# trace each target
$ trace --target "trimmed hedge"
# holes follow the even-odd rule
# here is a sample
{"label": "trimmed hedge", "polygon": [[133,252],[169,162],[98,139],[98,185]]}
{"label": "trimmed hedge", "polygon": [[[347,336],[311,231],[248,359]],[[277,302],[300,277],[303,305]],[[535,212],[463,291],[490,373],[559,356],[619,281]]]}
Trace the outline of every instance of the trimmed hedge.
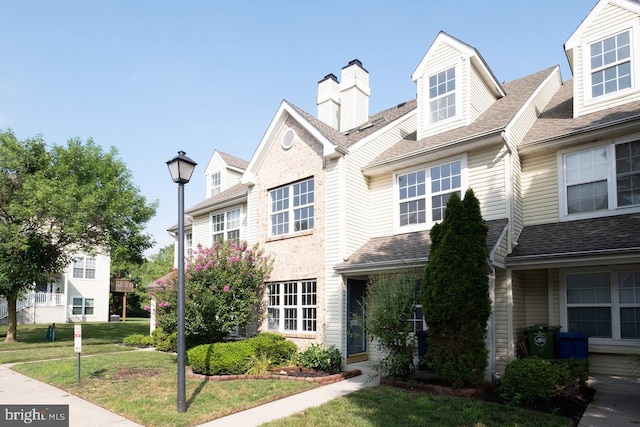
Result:
{"label": "trimmed hedge", "polygon": [[271,361],[275,366],[288,361],[297,351],[297,346],[283,337],[273,333],[262,333],[247,340],[200,345],[188,350],[188,360],[193,372],[206,375],[238,375],[246,373],[251,366],[253,356],[262,355]]}
{"label": "trimmed hedge", "polygon": [[504,375],[500,382],[500,395],[510,403],[517,404],[531,403],[537,399],[546,399],[558,392],[572,386],[586,386],[586,381],[588,377],[588,361],[579,359],[557,360],[548,360],[535,357],[515,360],[507,365]]}

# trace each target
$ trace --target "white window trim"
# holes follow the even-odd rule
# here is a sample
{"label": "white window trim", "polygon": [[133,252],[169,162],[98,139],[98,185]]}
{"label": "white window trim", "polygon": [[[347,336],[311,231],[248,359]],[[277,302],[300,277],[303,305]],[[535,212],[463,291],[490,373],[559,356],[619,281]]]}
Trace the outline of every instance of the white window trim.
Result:
{"label": "white window trim", "polygon": [[[72,261],[70,275],[71,279],[80,280],[97,280],[98,276],[98,257],[92,256],[80,255],[82,256],[75,256]],[[86,260],[90,258],[94,260],[94,266],[95,264],[94,273],[94,278],[87,278],[86,275],[87,268],[86,265]],[[75,260],[79,258],[83,259],[83,265],[82,269],[83,273],[82,277],[75,277]]]}
{"label": "white window trim", "polygon": [[[209,196],[213,196],[218,194],[222,192],[223,181],[223,177],[222,170],[218,169],[220,170],[213,171],[210,176],[209,179],[209,183],[210,187]],[[213,179],[216,174],[219,174],[219,184],[216,186],[214,186]],[[217,187],[218,191],[218,192],[214,193],[214,191]]]}
{"label": "white window trim", "polygon": [[[235,207],[231,209],[227,209],[223,211],[218,211],[214,212],[209,215],[209,236],[210,246],[213,246],[215,244],[214,239],[213,221],[213,217],[222,214],[224,215],[224,219],[223,240],[228,240],[227,234],[231,231],[238,230],[240,234],[240,238],[242,239],[243,233],[243,207],[241,206],[239,207]],[[228,213],[239,210],[239,226],[236,228],[231,228],[227,229],[228,219]]]}
{"label": "white window trim", "polygon": [[[279,303],[277,306],[273,305],[269,305],[269,295],[265,291],[265,308],[266,330],[273,332],[277,332],[285,334],[292,334],[313,336],[317,334],[320,320],[319,315],[319,303],[318,281],[315,279],[303,279],[301,280],[289,280],[267,283],[266,286],[275,283],[279,283]],[[302,305],[302,296],[303,282],[315,282],[316,305]],[[303,330],[304,319],[303,318],[303,308],[316,308],[316,331],[307,331]],[[287,283],[297,283],[296,297],[297,303],[295,306],[289,306],[285,304],[284,290]],[[297,309],[296,330],[285,329],[285,308],[293,308]],[[279,312],[279,322],[278,329],[269,329],[268,322],[268,308],[277,308]]]}
{"label": "white window trim", "polygon": [[[96,304],[97,298],[93,296],[71,295],[70,297],[69,312],[70,317],[96,317]],[[73,303],[74,299],[82,299],[82,305],[80,306],[82,310],[82,314],[73,314],[73,308],[76,307]],[[86,300],[92,299],[94,304],[93,307],[93,314],[88,315],[84,313],[86,306]]]}
{"label": "white window trim", "polygon": [[[457,161],[461,161],[461,198],[463,198],[468,186],[468,161],[466,153],[461,156],[457,156],[443,159],[430,163],[416,167],[395,171],[392,177],[393,183],[394,200],[393,213],[394,234],[398,234],[410,232],[429,230],[433,225],[440,221],[432,221],[432,207],[431,192],[430,169],[438,166]],[[398,176],[418,171],[420,170],[426,170],[426,181],[425,206],[427,218],[425,224],[412,224],[405,226],[400,226],[399,218],[400,214],[400,202]]]}
{"label": "white window trim", "polygon": [[560,324],[564,332],[568,331],[568,311],[566,295],[566,274],[579,273],[598,273],[596,272],[609,273],[611,276],[611,301],[610,305],[612,310],[611,316],[612,326],[612,338],[589,338],[589,344],[607,345],[614,346],[629,346],[640,347],[640,339],[624,339],[620,338],[621,334],[620,325],[620,309],[618,288],[619,284],[618,274],[622,272],[639,271],[630,266],[607,266],[604,267],[569,268],[560,270],[559,300],[560,304]]}
{"label": "white window trim", "polygon": [[[604,35],[600,34],[597,36],[585,41],[581,48],[583,66],[582,85],[582,90],[585,107],[605,101],[611,101],[626,96],[639,90],[636,82],[640,81],[638,74],[640,67],[637,63],[640,59],[640,42],[639,38],[640,32],[640,24],[636,23],[630,25],[626,22],[625,25],[620,26],[610,29],[608,33]],[[596,97],[592,97],[591,75],[592,75],[590,48],[592,44],[626,31],[630,31],[631,55],[630,59],[631,65],[631,87],[627,89],[622,90]]]}
{"label": "white window trim", "polygon": [[[617,140],[607,140],[566,150],[559,151],[557,155],[558,185],[559,209],[559,221],[565,221],[594,218],[623,214],[640,212],[640,205],[636,206],[626,206],[618,207],[617,202],[615,158],[615,145],[640,140],[640,133]],[[568,214],[568,208],[566,196],[564,158],[565,154],[573,154],[598,148],[606,148],[607,152],[607,175],[608,209],[572,214]]]}
{"label": "white window trim", "polygon": [[[428,123],[429,127],[437,127],[459,119],[461,116],[461,92],[462,88],[461,86],[462,68],[460,60],[454,64],[450,64],[442,68],[435,72],[429,73],[425,73],[425,86],[424,91],[427,107],[427,112],[426,123]],[[455,88],[454,93],[456,110],[454,115],[445,119],[437,121],[432,121],[431,103],[432,99],[429,94],[430,88],[429,78],[452,68],[454,68],[455,72]]]}
{"label": "white window trim", "polygon": [[[307,233],[311,232],[315,229],[316,213],[317,189],[316,185],[317,181],[314,175],[294,182],[270,189],[268,191],[268,233],[268,238],[279,238]],[[288,227],[289,231],[281,234],[273,234],[272,217],[273,213],[271,196],[273,191],[285,188],[285,187],[289,187],[289,208],[285,211],[289,213]],[[313,191],[314,199],[313,203],[295,207],[293,203],[294,195],[293,186],[311,180],[314,182]],[[295,210],[306,207],[313,207],[314,215],[313,214],[314,226],[303,230],[295,231]],[[280,212],[285,212],[284,210]]]}

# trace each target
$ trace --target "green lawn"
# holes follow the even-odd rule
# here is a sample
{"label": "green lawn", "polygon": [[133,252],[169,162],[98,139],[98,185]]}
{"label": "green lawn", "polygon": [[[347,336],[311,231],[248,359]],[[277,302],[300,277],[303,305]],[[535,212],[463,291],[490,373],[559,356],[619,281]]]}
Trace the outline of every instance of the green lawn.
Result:
{"label": "green lawn", "polygon": [[71,359],[13,365],[15,371],[63,389],[145,426],[192,426],[277,399],[317,387],[309,382],[278,380],[246,380],[215,382],[186,378],[186,394],[188,409],[186,413],[178,414],[176,408],[176,355],[153,351],[134,351],[136,352],[104,354],[81,359],[81,382],[77,383],[77,360]]}
{"label": "green lawn", "polygon": [[[73,332],[75,324],[69,323],[60,323],[56,325],[55,342],[45,342],[45,336],[49,325],[18,325],[17,332],[18,343],[4,343],[7,325],[0,325],[0,363],[12,363],[39,360],[47,360],[66,357],[75,357]],[[87,355],[132,350],[127,347],[119,346],[124,337],[136,333],[149,334],[149,319],[129,319],[125,322],[82,323],[82,354]]]}
{"label": "green lawn", "polygon": [[[145,426],[192,426],[277,399],[314,388],[314,384],[305,382],[276,380],[247,380],[212,382],[186,378],[188,412],[179,415],[176,410],[176,355],[154,351],[139,351],[119,345],[123,338],[134,333],[148,334],[149,319],[129,319],[125,322],[82,324],[83,342],[81,360],[81,382],[77,383],[77,357],[73,348],[73,324],[57,324],[55,342],[44,342],[47,325],[20,325],[18,329],[18,343],[2,344],[7,325],[0,325],[0,363],[18,363],[11,368],[16,371],[63,389]],[[386,386],[381,386],[357,392],[268,425],[272,427],[289,426],[349,426],[353,427],[420,426],[537,426],[571,426],[570,420],[467,398],[435,396],[422,392],[413,392]],[[33,360],[44,360],[39,363],[20,363]]]}
{"label": "green lawn", "polygon": [[388,386],[379,386],[362,390],[334,400],[319,407],[309,409],[287,418],[264,424],[263,427],[336,427],[340,426],[359,427],[384,427],[461,426],[480,427],[484,426],[553,427],[571,427],[570,419],[486,402],[471,398],[439,396],[417,391],[414,392]]}

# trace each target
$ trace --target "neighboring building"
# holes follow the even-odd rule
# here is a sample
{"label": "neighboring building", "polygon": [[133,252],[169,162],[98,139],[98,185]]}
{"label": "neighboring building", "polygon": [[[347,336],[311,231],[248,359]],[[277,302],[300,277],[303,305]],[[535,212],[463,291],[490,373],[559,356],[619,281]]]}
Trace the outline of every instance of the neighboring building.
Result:
{"label": "neighboring building", "polygon": [[[207,200],[187,210],[186,244],[210,246],[219,239],[238,238],[260,243],[276,260],[267,287],[262,330],[279,331],[303,347],[315,342],[336,346],[349,362],[380,358],[376,344],[354,332],[368,276],[378,272],[414,268],[418,278],[429,256],[429,229],[442,219],[449,195],[473,188],[489,227],[490,290],[493,306],[487,339],[489,354],[488,379],[515,358],[526,326],[542,323],[562,326],[563,331],[588,333],[592,373],[631,374],[627,355],[640,351],[640,232],[640,104],[640,2],[633,0],[600,0],[564,45],[575,80],[563,82],[557,65],[502,85],[476,49],[441,31],[412,74],[418,97],[370,116],[369,111],[369,73],[357,59],[343,68],[340,79],[330,73],[318,83],[318,118],[283,100],[249,164],[216,151],[207,169]],[[418,329],[424,327],[419,318],[412,320]]]}
{"label": "neighboring building", "polygon": [[[17,316],[18,324],[44,324],[74,322],[105,322],[109,320],[110,266],[110,256],[101,254],[91,255],[79,254],[74,257],[73,262],[59,275],[50,275],[47,283],[40,284],[17,303]],[[3,299],[0,303],[0,322],[7,323],[7,303]]]}

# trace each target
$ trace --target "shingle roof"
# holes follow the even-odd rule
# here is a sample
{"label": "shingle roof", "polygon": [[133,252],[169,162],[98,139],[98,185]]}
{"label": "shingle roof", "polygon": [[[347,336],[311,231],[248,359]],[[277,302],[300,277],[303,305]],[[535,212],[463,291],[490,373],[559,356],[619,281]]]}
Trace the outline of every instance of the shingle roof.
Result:
{"label": "shingle roof", "polygon": [[201,210],[205,208],[211,207],[242,196],[246,196],[248,191],[247,185],[241,184],[236,184],[228,189],[208,198],[205,200],[189,208],[185,211],[187,214],[195,212]]}
{"label": "shingle roof", "polygon": [[372,166],[391,162],[415,152],[427,151],[455,141],[463,142],[483,135],[503,131],[515,115],[540,85],[551,73],[557,67],[551,67],[546,69],[503,85],[507,95],[497,100],[481,115],[469,125],[427,137],[417,141],[414,134],[402,140],[373,160],[368,166]]}
{"label": "shingle roof", "polygon": [[640,101],[633,102],[578,117],[573,119],[573,79],[564,83],[542,112],[532,127],[522,140],[521,147],[527,147],[547,141],[590,131],[596,128],[616,124],[622,121],[636,119],[640,119]]}
{"label": "shingle roof", "polygon": [[217,150],[218,153],[227,164],[227,165],[238,168],[239,169],[245,170],[248,166],[249,162],[239,158],[227,153],[225,153],[219,150]]}
{"label": "shingle roof", "polygon": [[417,108],[417,101],[414,99],[397,105],[388,109],[379,112],[369,117],[368,123],[363,125],[344,134],[335,129],[298,107],[292,104],[290,105],[330,140],[339,145],[346,148],[366,137],[384,126]]}
{"label": "shingle roof", "polygon": [[507,258],[507,263],[524,259],[522,258],[561,256],[570,257],[590,255],[596,253],[630,253],[640,253],[640,213],[639,213],[580,220],[525,226],[518,239],[518,244]]}
{"label": "shingle roof", "polygon": [[[372,238],[350,256],[348,260],[335,266],[339,270],[346,270],[378,266],[382,265],[391,266],[401,266],[408,263],[425,263],[429,255],[431,243],[429,231],[424,231]],[[490,251],[497,244],[499,238],[508,222],[506,219],[486,221],[489,228],[487,239],[487,244]]]}

